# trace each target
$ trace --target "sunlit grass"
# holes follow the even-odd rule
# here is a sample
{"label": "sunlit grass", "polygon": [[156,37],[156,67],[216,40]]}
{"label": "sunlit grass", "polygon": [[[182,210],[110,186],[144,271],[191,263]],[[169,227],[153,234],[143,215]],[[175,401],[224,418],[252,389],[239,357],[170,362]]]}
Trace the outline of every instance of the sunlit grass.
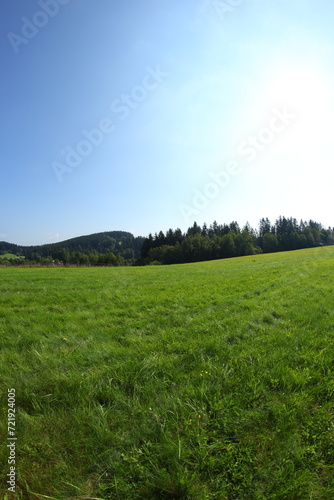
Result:
{"label": "sunlit grass", "polygon": [[[334,449],[333,400],[334,386],[333,277],[334,247],[175,266],[155,266],[142,268],[32,269],[0,269],[1,306],[0,310],[2,414],[6,416],[6,387],[15,387],[17,396],[17,498],[28,499],[51,497],[57,499],[194,499],[329,500],[334,498]],[[7,451],[3,445],[1,452],[3,467],[1,472],[2,496],[6,493]],[[0,428],[4,444],[7,431],[3,417]]]}

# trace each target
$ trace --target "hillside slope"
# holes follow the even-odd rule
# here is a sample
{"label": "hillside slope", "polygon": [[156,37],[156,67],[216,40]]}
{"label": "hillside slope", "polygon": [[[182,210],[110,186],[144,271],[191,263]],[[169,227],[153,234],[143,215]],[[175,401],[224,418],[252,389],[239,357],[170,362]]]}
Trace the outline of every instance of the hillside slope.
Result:
{"label": "hillside slope", "polygon": [[116,255],[120,255],[125,258],[139,258],[141,249],[144,238],[140,237],[134,237],[131,233],[123,231],[109,231],[82,236],[59,242],[49,244],[34,246],[22,246],[5,242],[0,242],[0,254],[11,253],[17,255],[24,256],[28,259],[36,258],[36,256],[44,257],[62,258],[62,252],[80,252],[86,254],[94,252],[101,254],[105,254],[112,253]]}

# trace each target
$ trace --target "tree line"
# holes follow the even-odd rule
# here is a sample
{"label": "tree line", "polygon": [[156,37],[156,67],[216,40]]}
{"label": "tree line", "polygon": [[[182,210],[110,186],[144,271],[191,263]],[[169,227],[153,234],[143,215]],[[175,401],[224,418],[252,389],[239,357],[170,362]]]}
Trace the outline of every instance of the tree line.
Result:
{"label": "tree line", "polygon": [[287,218],[280,216],[273,225],[268,218],[262,218],[257,229],[253,229],[248,223],[242,228],[234,221],[229,224],[219,224],[215,221],[208,227],[205,222],[202,227],[195,222],[184,234],[180,229],[173,230],[169,229],[165,234],[161,231],[154,235],[150,234],[143,242],[141,253],[141,257],[137,263],[143,265],[152,264],[168,264],[185,263],[226,258],[263,253],[293,250],[334,244],[334,228],[325,229],[321,224],[312,220],[299,222],[294,218]]}
{"label": "tree line", "polygon": [[300,249],[334,244],[334,228],[325,228],[319,223],[312,220],[299,222],[294,218],[287,218],[280,216],[273,225],[268,218],[261,218],[258,228],[254,229],[247,223],[242,229],[235,220],[229,224],[219,224],[215,221],[209,227],[205,222],[202,227],[195,222],[186,232],[170,229],[165,233],[161,231],[147,237],[135,237],[130,233],[120,231],[100,233],[76,238],[58,243],[36,246],[24,247],[0,241],[0,265],[36,265],[55,266],[59,265],[90,266],[113,266],[186,263],[248,255]]}

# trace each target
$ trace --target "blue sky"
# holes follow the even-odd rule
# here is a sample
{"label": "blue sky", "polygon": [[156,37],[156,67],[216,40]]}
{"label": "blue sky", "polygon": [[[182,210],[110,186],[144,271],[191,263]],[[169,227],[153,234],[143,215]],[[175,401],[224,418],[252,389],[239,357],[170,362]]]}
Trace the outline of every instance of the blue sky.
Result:
{"label": "blue sky", "polygon": [[2,0],[0,7],[1,98],[2,126],[1,137],[1,213],[0,240],[26,245],[47,243],[101,231],[124,230],[145,236],[156,231],[179,227],[184,230],[193,223],[230,222],[236,219],[242,226],[248,221],[255,228],[260,218],[267,217],[273,222],[280,215],[317,220],[327,226],[334,225],[332,213],[334,144],[333,139],[334,38],[333,29],[334,3],[330,0],[125,0]]}

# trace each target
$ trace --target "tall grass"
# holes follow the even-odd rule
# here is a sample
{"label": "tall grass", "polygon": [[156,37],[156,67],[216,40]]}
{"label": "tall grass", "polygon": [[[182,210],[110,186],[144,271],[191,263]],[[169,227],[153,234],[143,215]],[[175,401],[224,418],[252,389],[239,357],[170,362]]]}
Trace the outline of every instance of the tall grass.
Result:
{"label": "tall grass", "polygon": [[[142,268],[32,269],[9,268],[0,270],[1,307],[0,311],[2,411],[1,427],[2,443],[6,443],[7,388],[15,387],[17,396],[17,499],[95,499],[284,500],[331,500],[334,496],[334,435],[333,414],[334,328],[333,275],[334,247],[328,247],[176,266],[155,266]],[[7,450],[4,444],[1,448],[1,496],[7,499]]]}

